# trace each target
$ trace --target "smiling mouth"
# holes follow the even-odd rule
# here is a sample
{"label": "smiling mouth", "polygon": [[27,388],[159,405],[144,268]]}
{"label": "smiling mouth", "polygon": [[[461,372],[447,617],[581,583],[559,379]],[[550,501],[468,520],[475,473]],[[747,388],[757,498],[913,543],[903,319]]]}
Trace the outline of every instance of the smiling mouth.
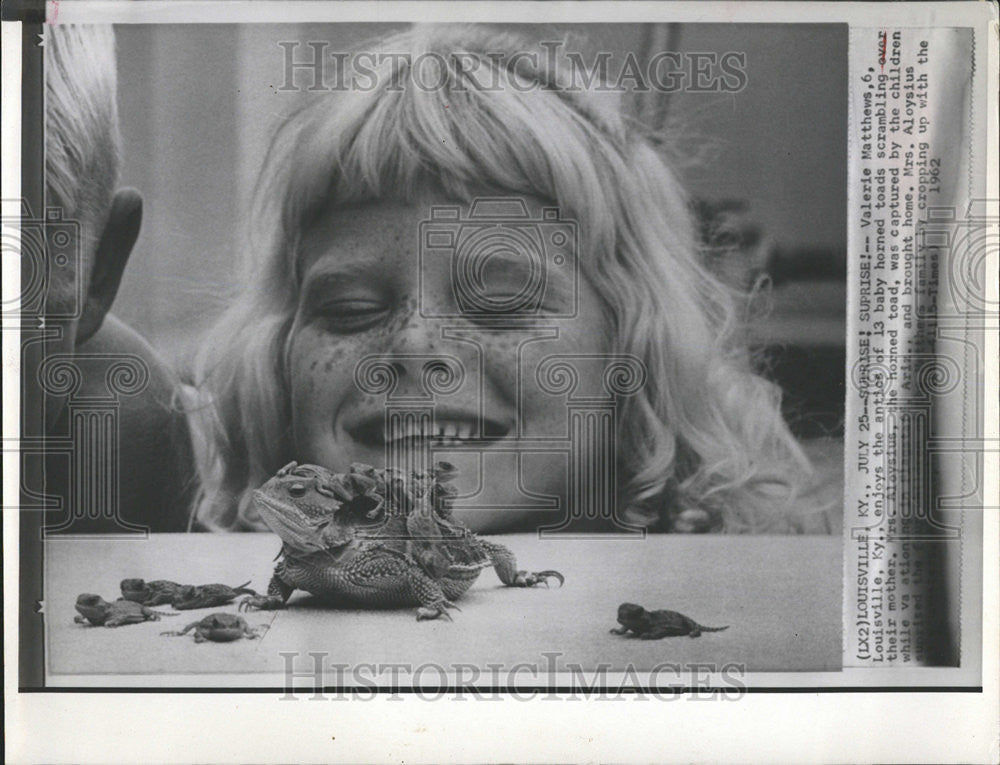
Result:
{"label": "smiling mouth", "polygon": [[426,431],[421,430],[415,423],[407,422],[396,425],[387,421],[384,416],[366,418],[355,427],[348,429],[348,434],[357,442],[370,447],[380,447],[388,443],[407,442],[416,442],[426,439],[440,445],[451,445],[474,442],[479,443],[486,443],[502,439],[511,431],[509,427],[497,421],[484,418],[481,423],[478,418],[461,416],[457,417],[438,417]]}

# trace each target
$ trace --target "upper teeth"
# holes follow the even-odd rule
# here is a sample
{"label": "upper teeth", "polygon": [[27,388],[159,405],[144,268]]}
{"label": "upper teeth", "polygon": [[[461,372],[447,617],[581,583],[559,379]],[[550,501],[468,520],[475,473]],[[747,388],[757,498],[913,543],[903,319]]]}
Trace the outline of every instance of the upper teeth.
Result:
{"label": "upper teeth", "polygon": [[440,438],[457,439],[467,439],[471,437],[472,433],[472,427],[468,423],[449,421],[438,422],[436,435]]}
{"label": "upper teeth", "polygon": [[[450,421],[439,421],[435,429],[426,435],[440,439],[468,439],[472,437],[474,430],[473,426],[468,422]],[[422,432],[411,424],[400,427],[389,425],[388,440],[419,438],[423,436]]]}

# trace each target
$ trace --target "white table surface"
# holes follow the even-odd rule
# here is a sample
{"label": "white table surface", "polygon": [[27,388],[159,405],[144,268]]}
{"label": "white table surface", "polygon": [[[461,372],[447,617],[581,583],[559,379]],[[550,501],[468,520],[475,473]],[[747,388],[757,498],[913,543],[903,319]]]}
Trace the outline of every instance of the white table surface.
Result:
{"label": "white table surface", "polygon": [[[841,539],[831,536],[726,536],[652,535],[643,540],[616,541],[567,539],[540,540],[532,534],[495,537],[516,552],[522,569],[559,569],[566,577],[565,587],[521,589],[503,587],[490,569],[459,602],[452,621],[416,622],[414,609],[367,611],[330,608],[302,591],[292,596],[286,611],[250,613],[250,625],[271,624],[264,639],[221,644],[160,636],[162,630],[178,629],[214,611],[236,612],[236,605],[186,612],[157,621],[111,629],[76,625],[74,603],[79,592],[95,592],[110,600],[118,597],[121,578],[167,579],[194,584],[217,582],[236,585],[249,579],[258,591],[265,591],[280,543],[275,535],[251,534],[162,534],[143,540],[58,540],[45,544],[46,671],[71,684],[73,675],[121,675],[280,674],[286,664],[281,652],[326,652],[328,661],[349,664],[376,662],[503,664],[510,666],[522,661],[544,664],[543,652],[561,652],[561,660],[592,669],[600,664],[649,668],[661,662],[741,662],[751,671],[837,670],[841,661]],[[730,627],[724,632],[646,642],[612,635],[618,603],[626,601],[679,611],[706,625]]]}

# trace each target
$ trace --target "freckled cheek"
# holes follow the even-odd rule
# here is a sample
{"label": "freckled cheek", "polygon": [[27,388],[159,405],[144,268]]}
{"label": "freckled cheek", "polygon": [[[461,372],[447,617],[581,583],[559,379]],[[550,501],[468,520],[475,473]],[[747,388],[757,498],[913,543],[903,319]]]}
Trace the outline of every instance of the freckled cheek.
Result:
{"label": "freckled cheek", "polygon": [[[560,330],[557,338],[529,344],[521,351],[520,376],[522,381],[520,419],[525,435],[536,437],[558,437],[566,432],[568,412],[566,395],[553,395],[542,389],[536,377],[539,366],[550,356],[581,356],[585,358],[575,363],[570,361],[579,376],[580,390],[600,390],[600,364],[590,361],[587,357],[609,353],[610,344],[605,323],[595,314],[584,314],[574,319],[552,322]],[[513,360],[509,362],[512,368],[518,363]]]}
{"label": "freckled cheek", "polygon": [[423,275],[424,281],[420,292],[413,301],[412,308],[427,316],[436,316],[454,314],[458,307],[455,302],[453,291],[449,283],[444,283],[434,274],[429,274],[425,271]]}
{"label": "freckled cheek", "polygon": [[518,343],[524,338],[518,337],[519,333],[493,333],[487,332],[477,338],[484,365],[484,370],[490,387],[505,398],[513,400],[516,394],[518,367]]}
{"label": "freckled cheek", "polygon": [[299,331],[292,342],[289,359],[291,392],[292,422],[296,440],[315,431],[329,432],[331,420],[343,401],[353,391],[353,372],[359,353],[348,343],[333,343],[324,340],[322,334],[307,328]]}

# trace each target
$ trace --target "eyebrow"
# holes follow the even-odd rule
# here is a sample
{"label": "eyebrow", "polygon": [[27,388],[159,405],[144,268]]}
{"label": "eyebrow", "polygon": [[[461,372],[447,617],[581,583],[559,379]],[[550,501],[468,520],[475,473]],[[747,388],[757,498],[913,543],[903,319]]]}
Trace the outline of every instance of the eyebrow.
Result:
{"label": "eyebrow", "polygon": [[370,275],[378,270],[375,264],[368,260],[349,260],[344,262],[338,262],[334,265],[324,267],[320,266],[309,269],[303,277],[303,285],[317,279],[347,279]]}

